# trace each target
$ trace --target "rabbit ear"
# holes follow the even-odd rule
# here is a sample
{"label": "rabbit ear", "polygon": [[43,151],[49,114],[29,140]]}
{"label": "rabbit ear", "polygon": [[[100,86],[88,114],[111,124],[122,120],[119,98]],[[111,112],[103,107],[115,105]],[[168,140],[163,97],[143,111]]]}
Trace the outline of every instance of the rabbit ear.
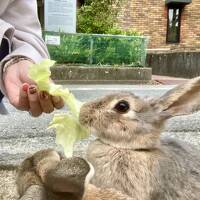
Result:
{"label": "rabbit ear", "polygon": [[188,81],[188,82],[182,85],[176,87],[168,92],[160,98],[155,101],[152,104],[160,110],[162,114],[164,114],[166,118],[169,118],[174,116],[181,115],[189,114],[196,111],[200,110],[200,77],[198,77]]}
{"label": "rabbit ear", "polygon": [[88,174],[90,174],[91,168],[87,161],[81,158],[75,157],[67,159],[65,159],[61,160],[55,168],[49,169],[48,170],[43,180],[46,187],[47,186],[51,191],[59,193],[68,193],[80,195],[80,196],[83,195],[85,187],[85,182],[86,184]]}
{"label": "rabbit ear", "polygon": [[42,183],[40,179],[36,174],[33,165],[33,159],[34,158],[30,157],[24,160],[19,167],[18,170],[16,182],[18,192],[21,198],[19,199],[22,200],[26,200],[30,199],[31,196],[34,196],[34,199],[37,200],[47,200],[47,195],[46,190]]}

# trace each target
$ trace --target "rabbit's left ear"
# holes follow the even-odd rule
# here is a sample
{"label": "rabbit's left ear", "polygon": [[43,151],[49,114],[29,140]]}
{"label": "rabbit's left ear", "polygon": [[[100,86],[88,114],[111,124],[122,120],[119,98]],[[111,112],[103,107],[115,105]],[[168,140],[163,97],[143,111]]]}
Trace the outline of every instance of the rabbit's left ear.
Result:
{"label": "rabbit's left ear", "polygon": [[91,173],[91,169],[92,171],[90,164],[85,160],[81,158],[77,157],[72,157],[74,158],[68,158],[61,160],[55,168],[49,169],[48,170],[45,177],[44,178],[44,185],[50,189],[52,191],[58,193],[68,193],[80,195],[83,195],[85,187],[85,184],[87,184],[87,178]]}
{"label": "rabbit's left ear", "polygon": [[182,85],[180,85],[171,90],[161,97],[152,103],[152,105],[158,109],[161,114],[167,118],[174,117],[172,116],[184,115],[192,113],[196,111],[200,110],[200,77],[198,77],[188,81],[188,82]]}

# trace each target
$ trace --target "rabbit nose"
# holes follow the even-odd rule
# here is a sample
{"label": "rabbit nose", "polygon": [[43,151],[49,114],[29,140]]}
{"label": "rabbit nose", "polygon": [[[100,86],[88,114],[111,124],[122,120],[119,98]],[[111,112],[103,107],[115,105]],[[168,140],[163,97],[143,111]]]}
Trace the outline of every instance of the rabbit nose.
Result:
{"label": "rabbit nose", "polygon": [[86,104],[83,104],[80,110],[80,116],[86,116],[84,115],[88,116],[86,115],[92,115],[95,111],[94,107],[90,104],[88,103],[84,103]]}
{"label": "rabbit nose", "polygon": [[90,126],[93,124],[94,120],[96,117],[96,116],[98,109],[96,109],[95,104],[91,102],[83,104],[80,110],[79,118],[79,122],[83,125]]}

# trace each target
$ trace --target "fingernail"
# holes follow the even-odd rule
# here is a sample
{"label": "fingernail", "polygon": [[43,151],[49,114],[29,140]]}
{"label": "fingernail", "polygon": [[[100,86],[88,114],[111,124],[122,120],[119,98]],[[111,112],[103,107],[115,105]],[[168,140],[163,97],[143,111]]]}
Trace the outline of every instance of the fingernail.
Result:
{"label": "fingernail", "polygon": [[50,97],[49,96],[47,92],[41,92],[40,94],[40,98],[46,100]]}
{"label": "fingernail", "polygon": [[32,86],[30,86],[29,89],[29,93],[31,94],[35,94],[37,91],[36,87]]}
{"label": "fingernail", "polygon": [[59,96],[54,96],[52,97],[54,102],[57,103],[61,101],[59,100],[61,100]]}
{"label": "fingernail", "polygon": [[25,92],[27,92],[29,87],[30,86],[26,83],[25,82],[22,86],[22,90]]}

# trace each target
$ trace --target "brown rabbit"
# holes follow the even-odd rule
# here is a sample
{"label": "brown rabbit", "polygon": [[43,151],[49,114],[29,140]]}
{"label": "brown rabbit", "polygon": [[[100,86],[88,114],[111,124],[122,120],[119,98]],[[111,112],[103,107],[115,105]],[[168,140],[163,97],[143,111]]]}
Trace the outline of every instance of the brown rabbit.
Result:
{"label": "brown rabbit", "polygon": [[166,120],[174,116],[188,114],[200,109],[200,76],[183,85],[179,86],[168,92],[163,96],[155,100],[142,99],[130,93],[122,93],[112,94],[91,102],[84,104],[81,109],[80,116],[80,122],[91,129],[96,134],[97,139],[89,145],[87,156],[88,161],[94,166],[95,172],[92,182],[95,186],[105,188],[112,187],[132,197],[137,200],[200,200],[200,152],[192,146],[186,143],[173,139],[167,138],[161,139],[160,135]]}
{"label": "brown rabbit", "polygon": [[133,198],[128,197],[128,196],[116,191],[113,189],[101,189],[89,184],[89,180],[90,180],[94,173],[93,167],[86,161],[84,159],[75,157],[68,159],[63,158],[60,154],[55,151],[51,149],[46,149],[48,150],[43,150],[36,153],[32,156],[24,160],[20,166],[18,172],[17,181],[17,186],[20,197],[20,200],[109,200],[133,200]]}

